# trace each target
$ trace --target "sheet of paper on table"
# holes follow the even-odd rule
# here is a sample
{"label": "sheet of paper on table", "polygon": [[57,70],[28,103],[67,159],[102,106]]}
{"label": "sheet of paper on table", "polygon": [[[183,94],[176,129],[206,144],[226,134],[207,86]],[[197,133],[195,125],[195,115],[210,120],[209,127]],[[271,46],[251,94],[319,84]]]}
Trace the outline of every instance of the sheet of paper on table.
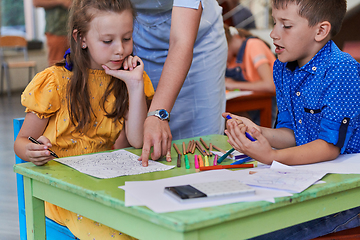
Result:
{"label": "sheet of paper on table", "polygon": [[[313,164],[289,166],[274,161],[272,166],[264,165],[254,169],[245,169],[236,171],[224,170],[217,170],[202,172],[171,178],[157,180],[153,181],[131,182],[126,182],[124,186],[118,187],[125,190],[125,205],[129,206],[144,205],[156,212],[167,212],[214,206],[236,202],[255,201],[267,201],[274,202],[274,198],[278,197],[291,196],[293,192],[300,192],[315,183],[327,173],[339,173],[346,174],[355,173],[360,174],[360,154],[349,154],[339,156],[337,159],[330,161]],[[257,182],[269,179],[265,171],[273,171],[271,176],[273,183],[268,187],[260,187],[254,186],[257,193],[253,196],[240,197],[221,200],[208,200],[203,202],[183,204],[178,202],[164,194],[164,187],[173,185],[188,184],[207,181],[236,179],[244,183],[251,180],[256,180]],[[260,174],[255,178],[249,180],[254,174],[248,174],[255,171]],[[274,189],[274,185],[287,190],[287,191]],[[284,183],[284,178],[291,181]],[[290,176],[285,176],[288,171]]]}
{"label": "sheet of paper on table", "polygon": [[134,175],[151,172],[159,171],[163,171],[171,169],[175,167],[174,165],[171,166],[163,164],[157,161],[149,160],[149,164],[148,167],[144,167],[141,165],[141,161],[138,161],[139,156],[125,150],[117,150],[117,151],[97,153],[95,154],[83,155],[54,159],[56,161],[71,167],[83,173],[99,178],[112,178],[120,176],[129,175]]}
{"label": "sheet of paper on table", "polygon": [[191,184],[192,183],[208,182],[216,180],[220,181],[225,180],[231,180],[233,179],[241,181],[245,175],[249,175],[249,171],[247,170],[232,171],[223,169],[224,170],[218,170],[208,171],[191,174],[175,177],[150,181],[136,181],[126,182],[124,186],[118,187],[125,190],[125,206],[144,205],[158,213],[192,209],[215,206],[237,202],[264,201],[274,202],[275,197],[291,196],[293,194],[283,191],[254,187],[256,191],[256,195],[244,196],[237,196],[214,200],[210,198],[200,202],[190,203],[180,203],[164,193],[164,188],[168,186]]}
{"label": "sheet of paper on table", "polygon": [[303,169],[314,171],[326,171],[327,173],[348,174],[360,174],[360,153],[356,153],[358,154],[344,154],[340,155],[335,159],[334,160],[317,163],[312,164],[300,165],[292,166],[298,169]]}
{"label": "sheet of paper on table", "polygon": [[251,186],[266,187],[264,188],[283,190],[294,193],[299,193],[303,191],[312,185],[325,176],[328,172],[320,171],[313,171],[305,169],[304,170],[291,167],[281,167],[274,161],[272,166],[270,168],[266,168],[254,170],[252,174],[247,175],[243,180],[243,182]]}

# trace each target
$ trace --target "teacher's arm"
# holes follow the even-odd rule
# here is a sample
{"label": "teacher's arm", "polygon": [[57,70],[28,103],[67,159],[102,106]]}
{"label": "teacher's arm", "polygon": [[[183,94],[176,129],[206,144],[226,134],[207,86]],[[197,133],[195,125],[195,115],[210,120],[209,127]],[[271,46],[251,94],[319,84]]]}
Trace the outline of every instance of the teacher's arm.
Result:
{"label": "teacher's arm", "polygon": [[[159,109],[165,109],[170,113],[172,108],[188,73],[193,59],[193,50],[200,22],[202,11],[201,3],[198,9],[179,7],[173,7],[172,14],[170,36],[169,50],[156,91],[150,106],[149,112]],[[163,156],[167,156],[167,161],[171,161],[170,153],[172,137],[168,121],[166,120],[163,121],[154,116],[150,116],[145,120],[144,127],[144,141],[141,158],[143,166],[147,166],[151,147],[154,147],[151,156],[152,160],[156,160]]]}

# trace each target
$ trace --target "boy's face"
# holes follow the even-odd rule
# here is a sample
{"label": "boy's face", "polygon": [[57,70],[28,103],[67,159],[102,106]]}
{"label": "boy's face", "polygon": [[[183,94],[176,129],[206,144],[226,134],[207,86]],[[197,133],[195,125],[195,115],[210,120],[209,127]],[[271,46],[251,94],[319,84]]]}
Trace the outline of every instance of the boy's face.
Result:
{"label": "boy's face", "polygon": [[122,66],[124,59],[132,53],[133,49],[133,42],[132,38],[133,26],[133,17],[131,12],[127,10],[120,13],[108,12],[97,12],[96,16],[90,23],[89,31],[88,31],[83,40],[83,44],[88,48],[91,65],[91,69],[103,69],[101,65],[105,65],[111,69],[118,69]]}
{"label": "boy's face", "polygon": [[272,9],[272,14],[274,22],[274,27],[270,35],[276,48],[274,52],[278,55],[278,59],[282,62],[291,62],[297,60],[300,67],[301,67],[311,60],[315,55],[317,51],[315,48],[315,38],[317,30],[316,26],[312,27],[309,27],[307,19],[302,17],[298,14],[298,5],[289,3],[284,9]]}

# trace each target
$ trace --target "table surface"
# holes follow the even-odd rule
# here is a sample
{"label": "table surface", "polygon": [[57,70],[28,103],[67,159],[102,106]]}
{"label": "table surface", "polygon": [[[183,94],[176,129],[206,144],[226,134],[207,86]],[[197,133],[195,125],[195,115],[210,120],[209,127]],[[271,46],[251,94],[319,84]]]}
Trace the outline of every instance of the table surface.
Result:
{"label": "table surface", "polygon": [[[190,169],[185,169],[185,166],[166,171],[119,177],[110,179],[98,179],[79,172],[69,167],[51,160],[48,164],[39,167],[31,163],[16,164],[13,171],[24,175],[27,218],[34,218],[33,224],[28,220],[28,229],[35,229],[36,234],[43,231],[43,200],[47,201],[75,212],[141,239],[244,239],[324,216],[360,205],[358,198],[360,194],[360,175],[352,174],[345,175],[335,174],[328,174],[323,179],[327,183],[314,185],[301,193],[288,197],[276,198],[275,204],[264,201],[235,203],[220,206],[165,213],[156,213],[144,206],[124,207],[125,191],[117,187],[124,185],[126,181],[140,181],[160,179],[187,174],[195,172],[193,162]],[[223,135],[211,135],[202,137],[207,143],[211,143],[225,150],[232,148],[227,142],[227,137]],[[172,163],[161,162],[168,165],[176,165],[177,154],[172,147]],[[187,144],[190,139],[174,141],[180,148],[183,141]],[[130,149],[133,153],[140,155],[142,149]],[[32,235],[27,237],[32,240]],[[197,140],[200,138],[191,138]]]}

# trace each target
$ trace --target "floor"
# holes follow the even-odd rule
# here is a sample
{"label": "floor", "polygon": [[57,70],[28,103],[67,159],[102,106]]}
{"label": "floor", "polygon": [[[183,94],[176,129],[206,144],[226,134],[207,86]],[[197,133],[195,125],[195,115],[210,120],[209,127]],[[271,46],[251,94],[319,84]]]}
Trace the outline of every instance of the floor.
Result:
{"label": "floor", "polygon": [[16,176],[13,170],[14,161],[13,140],[14,142],[13,133],[13,127],[12,122],[13,118],[23,117],[25,116],[24,109],[20,102],[20,92],[14,92],[10,98],[5,94],[0,95],[0,184],[0,236],[0,240],[19,240],[20,238],[19,232],[17,200],[16,183]]}

